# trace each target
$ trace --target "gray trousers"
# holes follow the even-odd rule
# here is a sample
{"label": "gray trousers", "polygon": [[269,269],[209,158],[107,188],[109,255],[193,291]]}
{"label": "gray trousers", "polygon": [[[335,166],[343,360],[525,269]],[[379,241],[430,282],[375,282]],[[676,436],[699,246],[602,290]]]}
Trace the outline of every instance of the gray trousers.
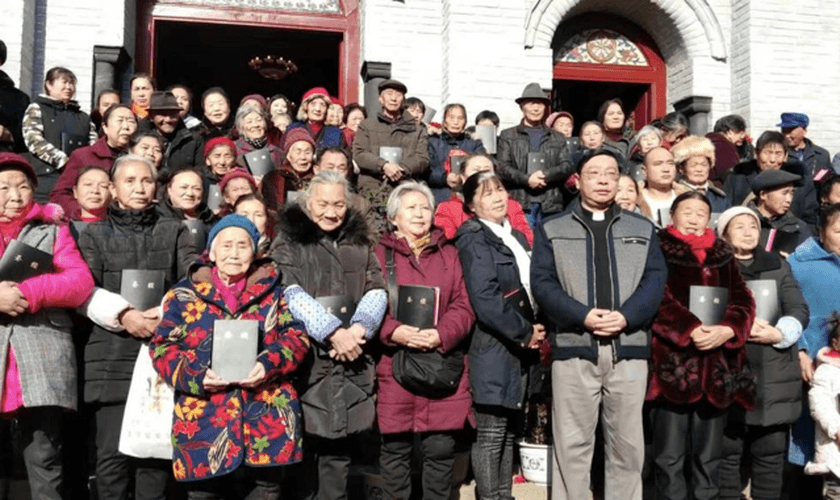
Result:
{"label": "gray trousers", "polygon": [[552,500],[576,500],[590,498],[590,472],[595,442],[595,433],[600,408],[605,447],[605,500],[642,500],[642,470],[644,459],[644,446],[642,408],[646,391],[648,367],[645,359],[620,360],[614,361],[612,345],[604,344],[599,347],[598,363],[579,358],[552,361],[553,422]]}

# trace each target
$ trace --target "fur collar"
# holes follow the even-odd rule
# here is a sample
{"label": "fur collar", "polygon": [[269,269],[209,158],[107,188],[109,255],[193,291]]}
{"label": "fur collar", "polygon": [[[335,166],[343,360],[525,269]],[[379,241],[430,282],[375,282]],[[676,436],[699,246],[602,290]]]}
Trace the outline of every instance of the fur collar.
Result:
{"label": "fur collar", "polygon": [[[310,218],[303,208],[296,204],[289,204],[278,215],[278,224],[280,232],[285,235],[290,243],[302,245],[315,245],[327,236]],[[343,225],[337,230],[339,234],[335,241],[354,246],[371,246],[372,242],[370,238],[369,230],[364,218],[360,212],[353,208],[348,207],[347,215]]]}
{"label": "fur collar", "polygon": [[661,247],[668,263],[685,267],[720,267],[726,264],[734,258],[733,250],[731,246],[720,238],[716,238],[713,247],[708,250],[705,262],[701,264],[694,255],[690,248],[690,246],[672,235],[666,230],[660,230],[658,233]]}
{"label": "fur collar", "polygon": [[817,357],[817,364],[819,365],[827,363],[832,365],[840,369],[840,358],[835,355],[830,355],[833,350],[830,346],[822,347],[818,352]]}

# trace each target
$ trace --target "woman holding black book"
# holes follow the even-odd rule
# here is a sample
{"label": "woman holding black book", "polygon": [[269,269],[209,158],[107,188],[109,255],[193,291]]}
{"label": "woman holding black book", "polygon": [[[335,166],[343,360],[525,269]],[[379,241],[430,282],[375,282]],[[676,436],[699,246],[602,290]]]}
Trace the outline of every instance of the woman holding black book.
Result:
{"label": "woman holding black book", "polygon": [[[467,423],[474,425],[466,361],[463,352],[474,318],[456,249],[446,238],[442,229],[433,226],[434,196],[426,185],[411,181],[396,186],[388,199],[387,214],[392,230],[384,234],[375,252],[388,283],[391,306],[379,334],[385,349],[377,368],[378,383],[377,416],[382,439],[380,454],[380,471],[387,498],[408,499],[411,493],[411,459],[414,434],[419,433],[423,457],[422,468],[423,499],[447,500],[451,492],[456,440]],[[408,386],[408,375],[400,362],[423,357],[432,362],[452,363],[456,369],[445,390],[437,392],[428,387]]]}
{"label": "woman holding black book", "polygon": [[[24,158],[16,154],[4,152],[0,155],[0,244],[3,256],[0,260],[0,313],[3,319],[0,329],[0,418],[16,420],[33,498],[60,499],[66,496],[62,466],[62,442],[63,412],[77,409],[76,365],[70,317],[64,309],[80,307],[93,292],[93,279],[67,227],[58,223],[61,213],[54,205],[41,206],[33,201],[38,179],[34,170]],[[12,443],[7,439],[0,442],[0,447],[10,450]],[[0,470],[0,477],[11,471]]]}
{"label": "woman holding black book", "polygon": [[[747,364],[745,345],[754,321],[755,305],[750,291],[741,275],[731,247],[707,228],[711,212],[710,202],[702,193],[694,191],[678,195],[670,209],[672,223],[658,234],[668,268],[668,279],[664,296],[652,328],[651,377],[646,398],[651,403],[654,434],[654,469],[658,499],[687,499],[691,488],[694,498],[718,498],[718,475],[728,408],[737,405],[749,410],[754,408],[755,383]],[[686,484],[684,466],[692,467],[691,484]]]}
{"label": "woman holding black book", "polygon": [[535,321],[530,284],[530,247],[524,234],[512,228],[507,216],[508,194],[497,175],[492,172],[482,172],[468,177],[463,187],[464,204],[476,218],[465,221],[456,235],[455,243],[458,248],[467,288],[477,319],[468,354],[471,387],[477,422],[477,437],[471,451],[477,491],[483,500],[506,500],[511,498],[514,446],[514,438],[522,423],[529,367],[539,359],[536,352],[545,337],[545,327]]}
{"label": "woman holding black book", "polygon": [[780,498],[782,490],[782,480],[790,425],[798,419],[801,412],[802,388],[797,343],[809,321],[809,309],[801,290],[786,261],[775,254],[769,253],[758,246],[761,225],[757,213],[746,207],[733,207],[723,212],[718,222],[717,235],[732,245],[741,272],[756,301],[756,317],[747,340],[746,349],[751,370],[756,377],[756,409],[745,412],[736,407],[730,410],[723,445],[723,458],[720,471],[721,499],[739,499],[741,495],[741,458],[746,450],[750,459],[751,497],[758,499]]}

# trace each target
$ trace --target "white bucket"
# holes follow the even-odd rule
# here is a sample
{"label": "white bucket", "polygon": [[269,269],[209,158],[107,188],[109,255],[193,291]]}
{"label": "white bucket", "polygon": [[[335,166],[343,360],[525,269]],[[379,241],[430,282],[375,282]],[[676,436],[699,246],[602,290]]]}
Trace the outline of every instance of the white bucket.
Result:
{"label": "white bucket", "polygon": [[522,473],[526,480],[533,483],[545,485],[550,484],[551,479],[552,448],[550,445],[532,444],[521,440],[518,442],[520,454],[520,462]]}

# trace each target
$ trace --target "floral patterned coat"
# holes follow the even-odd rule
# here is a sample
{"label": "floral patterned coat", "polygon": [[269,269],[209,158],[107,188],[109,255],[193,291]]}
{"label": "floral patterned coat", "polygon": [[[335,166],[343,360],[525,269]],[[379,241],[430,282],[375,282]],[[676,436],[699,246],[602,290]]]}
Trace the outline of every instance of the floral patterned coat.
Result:
{"label": "floral patterned coat", "polygon": [[[275,264],[269,263],[253,267],[236,311],[229,311],[220,293],[214,286],[210,268],[205,265],[194,266],[188,276],[167,293],[164,299],[164,316],[151,342],[150,351],[155,368],[174,389],[176,397],[172,428],[174,477],[179,481],[191,481],[212,478],[233,472],[243,461],[250,466],[276,466],[299,462],[302,458],[301,409],[296,392],[289,380],[289,374],[298,368],[308,352],[309,342],[302,324],[293,318],[285,301]],[[212,358],[213,321],[220,319],[258,320],[260,324],[260,349],[257,359],[266,369],[266,382],[255,390],[232,386],[222,392],[208,393],[203,388],[203,380]]]}
{"label": "floral patterned coat", "polygon": [[[745,343],[753,323],[755,306],[752,296],[741,275],[731,247],[719,238],[707,252],[705,261],[701,264],[688,245],[664,230],[659,232],[660,243],[668,266],[668,279],[664,296],[652,326],[653,335],[649,386],[646,399],[650,401],[663,400],[673,404],[691,404],[705,401],[718,408],[726,408],[735,402],[747,409],[754,409],[755,380],[748,367]],[[729,289],[729,299],[721,325],[728,326],[734,330],[735,336],[717,348],[706,351],[697,350],[689,334],[702,323],[689,309],[690,289],[691,285],[724,287]]]}

